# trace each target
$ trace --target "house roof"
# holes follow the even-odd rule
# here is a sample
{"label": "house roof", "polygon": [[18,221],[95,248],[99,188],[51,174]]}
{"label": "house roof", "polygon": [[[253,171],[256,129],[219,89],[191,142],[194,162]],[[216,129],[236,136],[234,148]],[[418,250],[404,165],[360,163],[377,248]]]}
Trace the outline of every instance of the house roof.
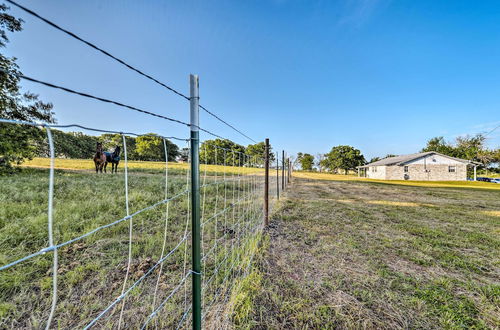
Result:
{"label": "house roof", "polygon": [[399,165],[403,165],[408,162],[428,156],[433,154],[438,155],[461,162],[467,164],[478,164],[471,161],[453,157],[442,154],[434,151],[429,152],[424,152],[398,156],[393,157],[389,157],[367,164],[363,166],[359,166],[359,168],[374,166],[384,166]]}

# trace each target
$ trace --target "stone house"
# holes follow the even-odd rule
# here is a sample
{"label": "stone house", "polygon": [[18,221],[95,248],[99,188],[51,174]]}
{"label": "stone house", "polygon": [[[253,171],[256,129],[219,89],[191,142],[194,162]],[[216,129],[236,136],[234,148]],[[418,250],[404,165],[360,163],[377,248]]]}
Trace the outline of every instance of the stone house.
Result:
{"label": "stone house", "polygon": [[476,167],[480,164],[466,160],[452,157],[435,152],[425,152],[386,158],[363,166],[358,166],[358,175],[368,178],[387,180],[405,180],[428,181],[463,181],[467,180],[467,171],[468,167],[473,167],[474,171],[474,181],[476,178]]}

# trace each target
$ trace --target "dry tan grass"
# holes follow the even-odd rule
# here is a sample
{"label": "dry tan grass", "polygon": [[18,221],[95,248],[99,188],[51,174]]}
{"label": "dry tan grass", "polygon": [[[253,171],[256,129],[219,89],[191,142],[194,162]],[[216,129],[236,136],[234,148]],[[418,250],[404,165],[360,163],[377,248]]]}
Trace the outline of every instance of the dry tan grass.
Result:
{"label": "dry tan grass", "polygon": [[420,207],[422,206],[433,207],[436,205],[425,203],[405,202],[392,201],[382,200],[372,200],[367,202],[367,203],[377,205],[385,205],[394,206],[413,207]]}
{"label": "dry tan grass", "polygon": [[354,201],[356,200],[348,199],[330,199],[341,203],[348,203],[348,204],[356,202]]}
{"label": "dry tan grass", "polygon": [[499,221],[492,221],[491,215],[500,207],[500,196],[497,191],[404,186],[388,184],[373,184],[361,181],[342,181],[295,179],[292,187],[285,197],[269,231],[269,247],[261,259],[259,271],[262,275],[262,289],[254,298],[254,313],[243,328],[271,329],[341,329],[476,328],[494,328],[500,324],[500,285],[500,258]]}
{"label": "dry tan grass", "polygon": [[482,213],[490,216],[500,217],[500,210],[495,210],[491,211],[482,211]]}

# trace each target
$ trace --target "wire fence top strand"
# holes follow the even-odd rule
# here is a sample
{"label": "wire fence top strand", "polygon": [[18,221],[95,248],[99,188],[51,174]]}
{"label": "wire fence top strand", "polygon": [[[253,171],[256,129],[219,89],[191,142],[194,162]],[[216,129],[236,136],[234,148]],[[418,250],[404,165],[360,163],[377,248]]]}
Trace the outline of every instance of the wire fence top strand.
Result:
{"label": "wire fence top strand", "polygon": [[[188,96],[180,92],[167,84],[135,67],[123,60],[91,42],[68,30],[62,27],[32,10],[12,0],[5,0],[9,3],[60,31],[94,49],[124,66],[129,69],[165,88],[188,101],[191,99]],[[224,120],[213,112],[201,105],[198,106],[210,115],[232,129],[246,138],[256,143],[256,141],[252,138]],[[205,132],[217,136],[208,131]]]}

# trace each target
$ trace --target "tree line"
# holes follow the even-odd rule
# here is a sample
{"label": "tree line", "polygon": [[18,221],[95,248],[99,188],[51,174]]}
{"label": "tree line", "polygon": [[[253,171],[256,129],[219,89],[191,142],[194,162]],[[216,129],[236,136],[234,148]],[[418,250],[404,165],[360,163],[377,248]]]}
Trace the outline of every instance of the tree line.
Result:
{"label": "tree line", "polygon": [[[0,124],[2,138],[0,142],[0,151],[9,149],[9,158],[3,158],[3,167],[11,169],[13,164],[20,164],[26,159],[31,159],[35,157],[49,157],[50,153],[47,135],[45,129],[14,124]],[[228,165],[233,166],[264,166],[265,146],[264,142],[243,146],[227,139],[215,139],[202,142],[200,149],[200,162],[204,164]],[[97,142],[102,143],[104,151],[112,152],[118,145],[121,149],[123,158],[123,138],[121,134],[102,134],[98,136],[88,135],[81,132],[66,132],[55,129],[51,129],[56,158],[81,159],[91,159],[95,153]],[[136,137],[126,136],[125,139],[128,159],[140,161],[165,161],[165,151],[162,137],[151,133],[146,135]],[[189,161],[189,149],[180,147],[166,138],[168,161]],[[270,161],[276,159],[270,148]],[[11,135],[4,135],[5,131],[16,133]]]}
{"label": "tree line", "polygon": [[299,152],[293,163],[295,167],[298,166],[305,171],[325,171],[335,173],[342,173],[346,174],[351,170],[355,170],[357,166],[366,165],[366,161],[360,150],[348,145],[340,145],[332,148],[329,153],[316,155],[316,157],[308,153],[303,153]]}
{"label": "tree line", "polygon": [[[498,171],[500,163],[500,148],[495,148],[491,149],[486,147],[486,137],[482,134],[478,134],[471,136],[461,136],[450,142],[446,141],[443,137],[435,137],[428,140],[425,147],[421,149],[421,152],[435,151],[448,156],[464,159],[480,163],[482,168],[485,168]],[[398,156],[393,154],[388,154],[383,157],[373,157],[370,161],[366,161],[360,150],[351,146],[343,145],[333,147],[329,153],[313,156],[312,154],[299,152],[294,160],[294,166],[305,171],[324,171],[336,173],[347,173],[356,169],[356,167],[368,164],[389,157]]]}
{"label": "tree line", "polygon": [[[119,145],[123,154],[124,150],[123,145],[123,137],[119,134],[103,134],[99,136],[88,135],[81,132],[65,132],[58,130],[52,130],[53,143],[54,143],[55,156],[59,158],[86,159],[92,158],[95,153],[97,142],[101,142],[103,146],[103,150],[111,152]],[[147,135],[137,137],[125,136],[127,152],[127,157],[129,160],[150,161],[165,161],[165,155],[163,138],[151,133]],[[32,157],[49,157],[49,151],[48,143],[46,135],[44,138],[36,140],[36,147]],[[176,161],[181,154],[178,146],[166,138],[168,161]]]}
{"label": "tree line", "polygon": [[[202,143],[200,147],[200,163],[205,164],[220,165],[243,166],[263,166],[265,159],[265,142],[260,142],[255,144],[251,144],[245,147],[227,139],[220,139],[218,138],[213,140],[207,140]],[[271,145],[269,148],[269,158],[272,163],[275,159],[273,151]]]}

